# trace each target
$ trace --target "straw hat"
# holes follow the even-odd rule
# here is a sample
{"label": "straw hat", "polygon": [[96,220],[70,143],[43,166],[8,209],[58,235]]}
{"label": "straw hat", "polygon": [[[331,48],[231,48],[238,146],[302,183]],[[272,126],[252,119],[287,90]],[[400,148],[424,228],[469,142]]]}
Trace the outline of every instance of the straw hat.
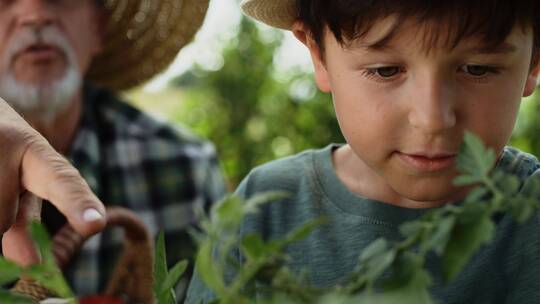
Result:
{"label": "straw hat", "polygon": [[287,30],[289,30],[298,16],[296,4],[297,0],[242,0],[241,7],[245,14],[271,26]]}
{"label": "straw hat", "polygon": [[114,90],[121,90],[131,88],[142,83],[158,73],[171,64],[181,48],[191,41],[194,35],[201,26],[209,4],[209,0],[105,0],[105,6],[110,15],[105,39],[103,52],[95,58],[87,75],[88,79],[92,82]]}

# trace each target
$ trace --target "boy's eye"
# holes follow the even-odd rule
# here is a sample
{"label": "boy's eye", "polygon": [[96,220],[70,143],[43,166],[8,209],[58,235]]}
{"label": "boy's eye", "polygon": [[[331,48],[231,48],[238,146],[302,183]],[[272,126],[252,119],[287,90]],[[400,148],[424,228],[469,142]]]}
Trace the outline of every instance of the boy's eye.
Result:
{"label": "boy's eye", "polygon": [[484,76],[489,73],[494,69],[488,66],[480,65],[465,65],[463,68],[464,72],[465,72],[473,76],[476,76],[481,77],[479,76]]}
{"label": "boy's eye", "polygon": [[405,69],[399,66],[382,66],[380,67],[365,68],[361,73],[367,78],[379,82],[390,82],[396,80],[401,73],[405,72]]}
{"label": "boy's eye", "polygon": [[375,73],[379,76],[383,78],[388,78],[392,77],[396,75],[400,72],[400,68],[395,66],[390,66],[386,67],[382,67],[373,69]]}

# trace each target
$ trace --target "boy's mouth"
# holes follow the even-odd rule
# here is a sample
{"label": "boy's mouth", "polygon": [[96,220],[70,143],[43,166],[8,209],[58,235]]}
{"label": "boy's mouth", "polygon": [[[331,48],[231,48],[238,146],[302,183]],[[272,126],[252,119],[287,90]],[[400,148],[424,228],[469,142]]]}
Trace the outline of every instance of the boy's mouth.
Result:
{"label": "boy's mouth", "polygon": [[448,168],[454,164],[456,155],[458,154],[453,153],[413,153],[409,154],[407,153],[397,152],[398,157],[408,166],[416,170],[426,172],[432,172],[437,171]]}

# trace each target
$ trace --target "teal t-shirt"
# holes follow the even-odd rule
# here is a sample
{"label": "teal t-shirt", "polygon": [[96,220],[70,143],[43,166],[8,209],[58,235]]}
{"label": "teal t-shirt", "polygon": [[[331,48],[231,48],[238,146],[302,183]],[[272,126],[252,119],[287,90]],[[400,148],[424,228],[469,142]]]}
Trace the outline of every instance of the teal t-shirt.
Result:
{"label": "teal t-shirt", "polygon": [[[291,258],[290,267],[294,270],[307,272],[309,280],[317,286],[330,286],[339,282],[355,268],[361,251],[373,241],[381,237],[391,240],[401,240],[398,228],[404,222],[416,219],[430,209],[411,209],[399,207],[360,197],[347,189],[337,176],[332,163],[332,152],[339,146],[330,145],[323,149],[306,151],[298,155],[271,162],[255,169],[244,179],[237,191],[238,195],[247,198],[261,192],[274,191],[285,191],[291,194],[287,199],[264,205],[259,213],[246,219],[241,230],[242,234],[258,232],[266,239],[281,238],[298,226],[310,220],[324,216],[329,221],[305,239],[288,247],[286,252]],[[432,296],[443,303],[540,303],[540,216],[520,225],[513,221],[509,214],[495,218],[496,232],[492,242],[477,253],[456,280],[447,285],[442,283],[440,259],[434,256],[428,258],[426,264],[434,280],[431,289]],[[497,166],[520,177],[522,183],[531,178],[540,178],[540,165],[535,157],[507,146]],[[214,296],[195,275],[190,285],[186,303],[206,302]]]}

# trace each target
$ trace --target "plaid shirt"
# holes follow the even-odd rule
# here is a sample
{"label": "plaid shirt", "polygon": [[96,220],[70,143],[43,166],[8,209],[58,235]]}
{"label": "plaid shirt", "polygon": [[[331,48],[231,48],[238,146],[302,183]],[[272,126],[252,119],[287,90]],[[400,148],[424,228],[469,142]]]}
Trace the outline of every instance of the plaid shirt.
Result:
{"label": "plaid shirt", "polygon": [[[71,150],[68,156],[96,194],[108,206],[121,206],[136,211],[155,237],[160,230],[165,231],[165,237],[169,267],[181,259],[193,257],[194,245],[186,231],[187,227],[195,224],[193,206],[200,204],[206,208],[225,194],[225,187],[219,168],[214,147],[209,143],[196,138],[185,131],[157,121],[125,103],[109,91],[85,87],[82,119]],[[104,290],[121,251],[124,238],[121,229],[109,229],[89,239],[65,271],[66,278],[77,295],[95,294]],[[48,204],[44,204],[43,220],[51,232],[56,231],[66,220]],[[179,293],[183,292],[184,287],[179,288]]]}

